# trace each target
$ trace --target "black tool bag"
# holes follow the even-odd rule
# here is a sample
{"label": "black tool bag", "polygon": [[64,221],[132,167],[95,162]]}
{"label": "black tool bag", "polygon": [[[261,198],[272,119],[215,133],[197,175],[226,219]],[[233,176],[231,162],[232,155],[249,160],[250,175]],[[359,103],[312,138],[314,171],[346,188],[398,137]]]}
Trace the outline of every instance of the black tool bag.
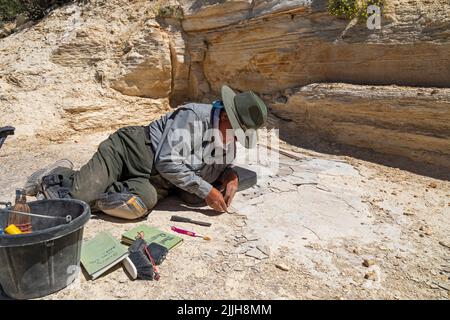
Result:
{"label": "black tool bag", "polygon": [[[163,262],[168,252],[166,248],[158,244],[154,243],[148,245],[146,241],[142,239],[136,239],[133,243],[129,248],[129,258],[135,266],[137,271],[137,278],[144,280],[159,280],[159,275],[155,269],[154,265],[158,265]],[[153,259],[153,264],[151,260],[151,259]]]}
{"label": "black tool bag", "polygon": [[151,243],[151,244],[147,246],[148,251],[151,255],[153,258],[156,265],[160,265],[165,259],[167,255],[168,251],[167,248],[159,244],[155,243]]}

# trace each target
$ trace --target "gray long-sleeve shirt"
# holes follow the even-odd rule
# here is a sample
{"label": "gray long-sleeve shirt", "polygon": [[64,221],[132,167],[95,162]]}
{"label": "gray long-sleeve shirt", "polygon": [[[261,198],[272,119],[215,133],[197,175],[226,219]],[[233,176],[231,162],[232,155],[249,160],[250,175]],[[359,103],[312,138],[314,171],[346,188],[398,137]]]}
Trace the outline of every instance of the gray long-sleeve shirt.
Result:
{"label": "gray long-sleeve shirt", "polygon": [[215,109],[209,104],[190,103],[180,107],[176,110],[163,116],[149,125],[150,138],[155,152],[154,165],[157,172],[164,178],[177,187],[194,194],[204,199],[209,193],[212,188],[211,183],[218,179],[225,169],[231,165],[235,155],[235,143],[223,147],[213,129],[218,130],[218,119],[221,109]]}

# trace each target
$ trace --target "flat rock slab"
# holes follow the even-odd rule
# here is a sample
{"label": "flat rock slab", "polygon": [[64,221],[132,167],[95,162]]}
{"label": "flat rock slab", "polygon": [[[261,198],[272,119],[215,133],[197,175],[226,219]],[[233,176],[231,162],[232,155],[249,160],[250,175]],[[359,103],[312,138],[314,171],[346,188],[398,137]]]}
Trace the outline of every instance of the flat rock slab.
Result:
{"label": "flat rock slab", "polygon": [[269,256],[257,248],[253,248],[249,250],[244,254],[247,256],[255,258],[259,260],[268,259],[269,257]]}
{"label": "flat rock slab", "polygon": [[[294,256],[301,260],[305,260],[306,245],[310,243],[317,243],[324,245],[329,243],[338,244],[346,240],[354,241],[362,245],[383,240],[385,237],[392,240],[388,242],[394,246],[400,244],[400,229],[394,225],[382,224],[374,224],[374,218],[369,205],[363,201],[364,189],[357,187],[361,178],[357,170],[351,165],[342,161],[338,161],[322,159],[308,159],[291,166],[295,170],[290,179],[283,177],[284,181],[279,181],[272,177],[268,182],[268,192],[256,198],[250,204],[237,197],[235,207],[240,213],[247,215],[248,219],[245,233],[255,234],[259,239],[256,244],[260,246],[266,246],[274,253],[282,247],[287,247]],[[295,186],[293,179],[301,180],[304,176],[311,184]],[[254,249],[245,254],[259,256],[258,250]]]}

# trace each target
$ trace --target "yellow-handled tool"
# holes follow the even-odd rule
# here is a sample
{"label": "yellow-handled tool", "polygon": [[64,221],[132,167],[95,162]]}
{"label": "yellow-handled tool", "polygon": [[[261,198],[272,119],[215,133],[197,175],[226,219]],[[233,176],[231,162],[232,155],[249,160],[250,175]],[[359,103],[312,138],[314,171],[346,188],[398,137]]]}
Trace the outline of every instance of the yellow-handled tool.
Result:
{"label": "yellow-handled tool", "polygon": [[15,235],[21,234],[23,233],[16,225],[12,224],[10,225],[6,228],[4,230],[6,234]]}

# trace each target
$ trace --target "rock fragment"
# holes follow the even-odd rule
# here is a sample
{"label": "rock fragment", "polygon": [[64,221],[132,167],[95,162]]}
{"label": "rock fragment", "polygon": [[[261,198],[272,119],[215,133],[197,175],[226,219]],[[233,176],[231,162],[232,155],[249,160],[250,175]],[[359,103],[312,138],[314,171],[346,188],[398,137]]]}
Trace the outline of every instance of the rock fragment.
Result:
{"label": "rock fragment", "polygon": [[364,259],[363,264],[363,266],[368,267],[369,267],[375,264],[377,262],[373,259]]}
{"label": "rock fragment", "polygon": [[282,263],[279,263],[275,264],[275,267],[283,271],[290,271],[290,268],[286,265]]}
{"label": "rock fragment", "polygon": [[421,231],[426,235],[432,235],[432,233],[433,233],[431,228],[429,226],[423,225],[425,226],[422,226],[418,229]]}
{"label": "rock fragment", "polygon": [[446,243],[443,241],[439,241],[439,243],[440,245],[449,249],[450,249],[450,243]]}
{"label": "rock fragment", "polygon": [[246,234],[244,235],[243,235],[247,241],[255,241],[259,240],[259,237],[253,234]]}
{"label": "rock fragment", "polygon": [[368,280],[375,281],[377,279],[376,272],[374,271],[369,271],[365,274],[364,278]]}
{"label": "rock fragment", "polygon": [[257,248],[253,248],[249,250],[244,254],[247,256],[252,257],[259,260],[267,259],[268,257],[268,255],[267,255],[258,249]]}
{"label": "rock fragment", "polygon": [[269,256],[270,256],[270,248],[267,246],[261,245],[257,245],[256,248],[266,255]]}

